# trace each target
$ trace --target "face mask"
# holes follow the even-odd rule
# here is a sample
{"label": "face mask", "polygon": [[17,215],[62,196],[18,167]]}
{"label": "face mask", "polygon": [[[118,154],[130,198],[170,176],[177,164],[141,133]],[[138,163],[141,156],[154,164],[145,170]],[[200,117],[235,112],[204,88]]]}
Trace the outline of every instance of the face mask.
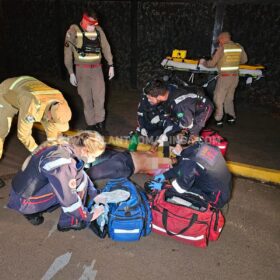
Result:
{"label": "face mask", "polygon": [[82,159],[85,163],[90,164],[88,163],[92,163],[97,159],[95,157],[91,156],[81,156],[81,161]]}

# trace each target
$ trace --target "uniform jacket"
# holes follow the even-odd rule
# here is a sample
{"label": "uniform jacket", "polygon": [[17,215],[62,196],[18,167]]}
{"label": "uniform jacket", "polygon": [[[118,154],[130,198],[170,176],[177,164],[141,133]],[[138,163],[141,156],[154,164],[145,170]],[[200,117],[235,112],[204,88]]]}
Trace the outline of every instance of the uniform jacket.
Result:
{"label": "uniform jacket", "polygon": [[[72,149],[69,145],[60,145],[56,146],[48,147],[38,151],[27,160],[21,171],[18,172],[12,181],[12,185],[13,193],[21,197],[22,204],[23,202],[32,200],[39,191],[42,198],[42,192],[45,188],[47,193],[45,195],[46,197],[50,195],[49,191],[51,186],[52,193],[56,198],[61,207],[63,212],[81,220],[90,221],[93,214],[89,212],[84,206],[87,194],[92,198],[96,196],[97,192],[89,178],[83,169],[83,164],[75,156]],[[41,211],[46,209],[36,209]]]}
{"label": "uniform jacket", "polygon": [[200,130],[204,126],[205,122],[211,114],[213,109],[213,106],[211,102],[208,98],[197,93],[197,89],[194,87],[190,87],[185,89],[175,89],[169,91],[169,96],[167,102],[168,106],[170,110],[170,121],[166,122],[165,127],[170,126],[169,133],[176,132],[182,129],[186,129],[192,134],[198,135]]}
{"label": "uniform jacket", "polygon": [[7,103],[19,111],[17,131],[18,131],[18,137],[20,140],[26,147],[29,151],[33,151],[37,146],[33,137],[32,136],[32,128],[34,122],[41,122],[46,132],[48,140],[56,139],[59,135],[61,133],[53,123],[47,121],[45,114],[47,107],[51,105],[54,102],[66,102],[61,92],[48,86],[42,82],[32,77],[25,76],[5,80],[1,85],[4,90],[3,97]]}
{"label": "uniform jacket", "polygon": [[[224,46],[219,46],[216,51],[211,60],[206,61],[206,67],[213,67],[217,66],[219,72],[221,72],[221,68],[223,60],[224,52]],[[235,45],[240,48],[242,49],[242,50],[240,58],[240,64],[242,64],[246,63],[248,59],[247,56],[247,55],[243,47],[239,44],[230,41],[229,44]]]}
{"label": "uniform jacket", "polygon": [[[77,38],[76,34],[79,29],[77,25],[73,24],[74,25],[71,25],[66,34],[65,40],[64,53],[64,59],[65,65],[69,73],[69,74],[74,73],[73,69],[73,54],[75,51],[76,42]],[[96,30],[97,30],[100,36],[100,40],[102,52],[109,66],[113,64],[113,57],[112,55],[110,46],[103,30],[100,26],[96,26]],[[99,59],[99,60],[94,63],[100,63],[101,59],[101,55]],[[80,62],[74,61],[76,63],[82,63]]]}
{"label": "uniform jacket", "polygon": [[223,207],[230,197],[231,187],[232,182],[231,179],[231,175],[228,169],[224,158],[218,148],[202,143],[198,143],[183,150],[179,159],[179,163],[164,174],[167,179],[176,179],[172,182],[172,186],[180,193],[188,191],[201,195],[210,202],[214,204],[218,207]]}

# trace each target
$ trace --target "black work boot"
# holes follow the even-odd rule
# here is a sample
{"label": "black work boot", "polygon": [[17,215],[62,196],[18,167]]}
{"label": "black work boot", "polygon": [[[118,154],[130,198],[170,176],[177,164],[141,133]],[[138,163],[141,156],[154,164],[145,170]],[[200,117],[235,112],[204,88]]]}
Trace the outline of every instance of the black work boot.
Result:
{"label": "black work boot", "polygon": [[38,212],[40,213],[28,214],[24,214],[24,216],[32,225],[36,226],[42,224],[44,222],[44,218],[42,212]]}
{"label": "black work boot", "polygon": [[76,224],[68,226],[62,226],[58,224],[57,226],[57,230],[62,232],[66,232],[72,230],[81,230],[87,227],[88,223],[84,221],[81,221]]}
{"label": "black work boot", "polygon": [[100,122],[96,124],[96,131],[100,133],[102,135],[107,135],[109,134],[107,130],[105,128],[105,121],[101,122]]}
{"label": "black work boot", "polygon": [[223,127],[223,119],[222,119],[218,121],[217,120],[215,121],[216,127]]}
{"label": "black work boot", "polygon": [[86,128],[86,130],[91,130],[96,131],[97,129],[96,125],[88,125]]}
{"label": "black work boot", "polygon": [[236,118],[228,114],[227,115],[227,123],[230,125],[234,125],[236,122]]}

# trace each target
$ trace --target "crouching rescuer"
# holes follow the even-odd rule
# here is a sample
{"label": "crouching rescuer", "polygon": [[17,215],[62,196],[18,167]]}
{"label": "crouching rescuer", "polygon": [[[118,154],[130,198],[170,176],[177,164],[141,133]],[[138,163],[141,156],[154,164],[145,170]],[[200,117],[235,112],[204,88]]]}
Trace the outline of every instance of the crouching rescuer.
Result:
{"label": "crouching rescuer", "polygon": [[91,200],[97,195],[96,189],[83,169],[85,162],[89,162],[103,153],[105,147],[105,143],[102,136],[96,132],[82,132],[66,140],[59,141],[57,145],[40,147],[31,155],[26,159],[21,169],[12,180],[12,187],[9,198],[8,207],[15,210],[24,215],[26,219],[34,225],[38,225],[44,222],[43,212],[49,212],[61,206],[61,213],[57,227],[58,231],[79,230],[85,228],[104,211],[103,206],[94,209],[94,213],[86,208],[87,197]]}
{"label": "crouching rescuer", "polygon": [[165,180],[172,180],[172,187],[179,193],[186,193],[190,192],[203,197],[208,202],[218,208],[222,208],[227,203],[230,198],[232,179],[224,158],[218,148],[204,143],[196,142],[196,143],[184,149],[178,159],[178,163],[173,168],[162,174],[155,176],[148,186],[152,189],[161,190]]}
{"label": "crouching rescuer", "polygon": [[54,140],[63,132],[69,130],[69,124],[72,114],[67,102],[64,98],[61,92],[30,76],[19,76],[21,77],[10,78],[3,81],[0,86],[0,117],[1,121],[0,126],[0,158],[2,157],[4,141],[10,130],[13,118],[18,113],[18,117],[17,134],[19,139],[30,152],[33,152],[38,146],[32,136],[32,129],[34,122],[40,122],[44,127],[48,140]]}

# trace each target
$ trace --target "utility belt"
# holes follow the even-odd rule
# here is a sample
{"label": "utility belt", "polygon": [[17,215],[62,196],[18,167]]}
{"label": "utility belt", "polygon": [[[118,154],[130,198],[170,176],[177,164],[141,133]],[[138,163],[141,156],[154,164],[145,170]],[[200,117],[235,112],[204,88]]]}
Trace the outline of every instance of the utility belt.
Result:
{"label": "utility belt", "polygon": [[76,67],[85,68],[98,68],[102,66],[102,64],[76,64],[75,63]]}
{"label": "utility belt", "polygon": [[234,73],[222,73],[218,75],[224,77],[233,76],[237,76],[240,74]]}

